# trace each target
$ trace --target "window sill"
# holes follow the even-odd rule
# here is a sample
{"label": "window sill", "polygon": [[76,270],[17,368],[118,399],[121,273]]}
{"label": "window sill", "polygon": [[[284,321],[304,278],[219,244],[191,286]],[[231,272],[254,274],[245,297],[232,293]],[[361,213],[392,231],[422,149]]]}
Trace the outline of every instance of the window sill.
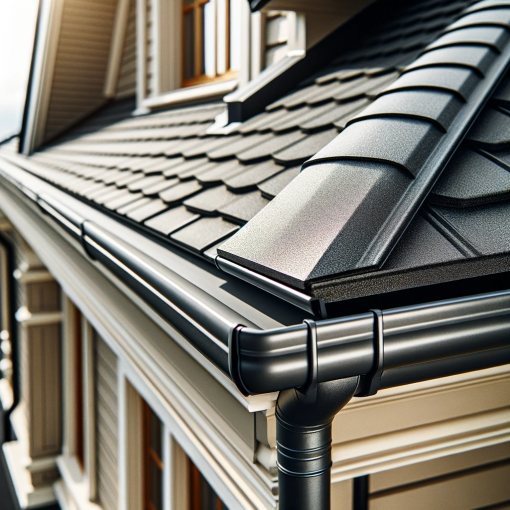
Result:
{"label": "window sill", "polygon": [[55,488],[57,497],[63,509],[73,509],[73,505],[77,510],[102,510],[100,506],[90,501],[88,495],[88,485],[75,457],[61,456],[57,458],[57,465],[63,481],[57,483]]}
{"label": "window sill", "polygon": [[145,98],[141,103],[140,113],[145,111],[166,107],[164,106],[193,104],[204,100],[210,100],[223,98],[223,96],[235,90],[238,85],[238,79],[222,81],[180,89],[154,97]]}

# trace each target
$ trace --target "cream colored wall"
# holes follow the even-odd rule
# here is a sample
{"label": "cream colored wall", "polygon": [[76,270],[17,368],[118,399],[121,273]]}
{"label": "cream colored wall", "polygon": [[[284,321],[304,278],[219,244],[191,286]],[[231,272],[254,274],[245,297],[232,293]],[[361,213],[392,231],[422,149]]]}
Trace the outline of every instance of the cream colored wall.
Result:
{"label": "cream colored wall", "polygon": [[111,44],[112,33],[117,4],[117,0],[65,0],[64,2],[49,101],[44,130],[43,141],[48,141],[97,109],[105,102],[104,89]]}
{"label": "cream colored wall", "polygon": [[136,95],[136,5],[135,0],[129,0],[129,14],[120,66],[115,99],[120,99]]}
{"label": "cream colored wall", "polygon": [[118,393],[117,376],[117,358],[110,348],[98,335],[94,336],[95,405],[97,464],[97,498],[104,510],[116,510],[118,506],[118,413],[117,397]]}

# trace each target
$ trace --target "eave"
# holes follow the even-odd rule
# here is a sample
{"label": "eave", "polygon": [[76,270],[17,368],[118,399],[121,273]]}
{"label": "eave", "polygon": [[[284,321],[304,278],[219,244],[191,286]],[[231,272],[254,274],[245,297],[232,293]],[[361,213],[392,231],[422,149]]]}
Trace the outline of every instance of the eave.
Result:
{"label": "eave", "polygon": [[[245,314],[250,308],[229,306],[188,280],[189,266],[186,276],[172,263],[177,261],[168,250],[146,239],[143,253],[137,248],[142,238],[101,214],[89,215],[91,209],[10,163],[2,161],[1,174],[4,182],[22,192],[31,203],[50,215],[57,223],[81,243],[86,253],[112,272],[185,337],[190,344],[235,384],[244,396],[278,391],[308,385],[314,357],[310,355],[316,350],[316,383],[357,376],[366,382],[359,387],[358,395],[371,394],[380,389],[506,364],[510,361],[510,290],[381,311],[369,311],[356,315],[287,326],[274,327],[276,323],[255,313]],[[316,330],[316,345],[310,344],[312,330]],[[281,313],[289,312],[282,303]],[[164,252],[167,257],[157,260]]]}

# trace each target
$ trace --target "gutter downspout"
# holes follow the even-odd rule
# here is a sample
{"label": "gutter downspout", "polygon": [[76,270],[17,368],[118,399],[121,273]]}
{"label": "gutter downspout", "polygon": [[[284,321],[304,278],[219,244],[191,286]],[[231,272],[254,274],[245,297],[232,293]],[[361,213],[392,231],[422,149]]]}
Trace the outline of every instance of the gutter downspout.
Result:
{"label": "gutter downspout", "polygon": [[97,225],[76,215],[71,208],[49,196],[39,196],[27,188],[7,171],[2,173],[8,180],[83,245],[85,252],[108,268],[184,335],[200,352],[232,379],[242,393],[248,395],[276,391],[281,391],[277,404],[279,481],[281,485],[280,508],[300,510],[311,506],[298,506],[295,496],[321,510],[329,508],[329,484],[331,453],[328,445],[331,419],[352,397],[374,394],[381,389],[510,363],[510,290],[384,311],[377,310],[352,316],[306,323],[267,331],[258,330],[236,313],[156,261]]}

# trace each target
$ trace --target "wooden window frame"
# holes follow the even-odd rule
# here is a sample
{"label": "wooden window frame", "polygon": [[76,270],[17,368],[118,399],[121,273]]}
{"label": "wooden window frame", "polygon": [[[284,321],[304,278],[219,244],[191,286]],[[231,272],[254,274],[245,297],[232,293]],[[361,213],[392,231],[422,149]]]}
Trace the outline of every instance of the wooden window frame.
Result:
{"label": "wooden window frame", "polygon": [[[231,72],[223,68],[226,55],[220,59],[216,50],[217,69],[222,71],[220,76],[197,81],[183,86],[183,59],[181,58],[183,41],[182,12],[182,0],[152,0],[151,18],[149,21],[146,6],[146,0],[137,0],[137,109],[134,114],[146,113],[151,110],[173,105],[183,105],[220,98],[233,91],[239,86],[248,83],[250,72],[250,40],[251,26],[249,6],[245,0],[241,0],[241,23],[244,28],[241,32],[241,63],[239,71]],[[148,23],[152,26],[152,51],[154,62],[150,69],[147,61],[148,47]],[[223,30],[216,21],[215,30]],[[220,3],[227,0],[213,0]],[[152,74],[149,79],[149,70]]]}
{"label": "wooden window frame", "polygon": [[[187,459],[189,475],[188,483],[189,499],[189,510],[202,510],[201,505],[202,494],[201,489],[201,478],[205,479],[198,468],[189,457]],[[223,510],[224,506],[223,502],[215,492],[216,497],[215,506],[215,510]]]}
{"label": "wooden window frame", "polygon": [[[93,352],[94,330],[81,310],[62,292],[64,315],[65,319],[63,333],[63,373],[64,409],[63,418],[64,426],[63,449],[62,454],[56,461],[65,486],[65,492],[80,509],[95,510],[99,508],[93,501],[96,494],[95,418],[94,405]],[[78,369],[77,365],[81,360],[82,416],[82,430],[83,436],[80,440],[78,418],[76,411],[76,393],[78,389]],[[77,352],[77,347],[81,344],[81,356]],[[82,441],[83,453],[78,445],[78,441]],[[81,343],[78,339],[80,329]]]}
{"label": "wooden window frame", "polygon": [[[165,473],[164,454],[164,446],[163,433],[165,428],[163,423],[145,400],[142,401],[143,424],[143,465],[144,473],[143,471],[144,489],[143,487],[144,510],[157,510],[154,506],[151,499],[150,480],[150,462],[152,458],[161,473],[161,486],[162,492],[161,497],[163,508],[164,508],[165,491],[164,486]],[[162,454],[163,458],[160,458],[151,445],[151,413],[156,416],[160,423]]]}
{"label": "wooden window frame", "polygon": [[[218,0],[193,0],[192,4],[185,6],[183,0],[177,0],[181,2],[181,50],[180,54],[181,68],[181,86],[184,88],[211,83],[236,79],[239,74],[239,70],[233,70],[230,66],[230,44],[231,40],[230,11],[230,0],[221,0],[224,5],[224,20],[220,20],[220,8]],[[203,60],[203,48],[204,46],[202,26],[203,20],[203,9],[206,4],[212,4],[215,11],[215,34],[214,49],[215,55],[214,76],[200,73]],[[195,77],[186,79],[184,78],[185,68],[185,47],[184,18],[185,14],[192,11],[194,12],[194,71]],[[224,35],[224,55],[220,55],[220,51],[217,45],[218,39]],[[224,31],[219,29],[224,21]],[[225,61],[220,63],[220,59]]]}

